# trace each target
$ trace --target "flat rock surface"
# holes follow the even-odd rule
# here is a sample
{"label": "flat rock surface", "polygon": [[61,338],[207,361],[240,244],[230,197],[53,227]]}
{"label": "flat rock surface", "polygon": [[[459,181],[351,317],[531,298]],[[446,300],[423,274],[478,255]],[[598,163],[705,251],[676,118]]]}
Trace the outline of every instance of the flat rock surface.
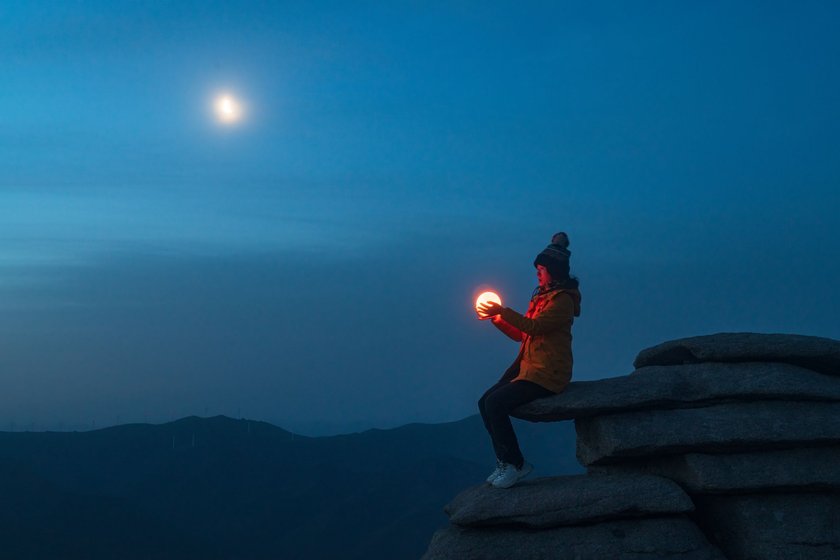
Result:
{"label": "flat rock surface", "polygon": [[719,454],[690,453],[682,455],[646,458],[630,463],[590,468],[591,474],[650,474],[666,477],[674,481],[691,494],[742,492],[787,488],[792,489],[824,489],[840,491],[840,446],[833,447],[793,449],[749,453]]}
{"label": "flat rock surface", "polygon": [[643,519],[628,521],[615,521],[579,527],[566,527],[543,530],[500,528],[461,528],[454,525],[436,532],[422,560],[555,560],[559,559],[590,560],[649,560],[653,558],[666,558],[674,560],[726,560],[719,550],[711,545],[696,525],[684,517]]}
{"label": "flat rock surface", "polygon": [[629,412],[575,420],[577,436],[577,458],[584,466],[619,462],[626,458],[669,455],[693,452],[721,453],[790,448],[815,447],[840,443],[840,403],[766,401],[722,404],[702,408]]}
{"label": "flat rock surface", "polygon": [[636,368],[655,365],[673,365],[703,362],[777,361],[797,365],[820,372],[833,375],[840,375],[840,341],[827,338],[790,334],[728,333],[712,334],[669,341],[641,351],[633,362]]}
{"label": "flat rock surface", "polygon": [[816,494],[801,493],[797,494],[778,494],[743,496],[704,496],[698,500],[699,521],[713,537],[730,560],[837,560],[840,556],[840,495],[823,493]]}
{"label": "flat rock surface", "polygon": [[762,363],[749,362],[745,363],[701,363],[676,366],[649,366],[638,369],[630,375],[587,382],[572,382],[563,393],[534,401],[515,410],[513,416],[530,421],[553,421],[633,410],[660,408],[683,408],[736,400],[771,400],[775,399],[840,401],[840,379],[797,366],[775,362]]}
{"label": "flat rock surface", "polygon": [[573,525],[611,519],[687,512],[693,510],[693,502],[675,482],[658,476],[631,474],[627,475],[581,475],[533,479],[520,483],[509,489],[496,489],[488,484],[468,488],[453,499],[444,509],[452,523],[463,526],[515,525],[539,528]]}

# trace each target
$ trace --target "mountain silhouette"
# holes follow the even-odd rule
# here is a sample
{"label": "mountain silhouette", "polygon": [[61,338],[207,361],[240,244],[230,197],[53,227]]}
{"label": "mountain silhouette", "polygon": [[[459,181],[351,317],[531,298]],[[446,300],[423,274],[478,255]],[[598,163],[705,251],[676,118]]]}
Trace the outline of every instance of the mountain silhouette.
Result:
{"label": "mountain silhouette", "polygon": [[[183,559],[336,558],[418,558],[426,548],[432,533],[447,522],[441,508],[465,486],[481,482],[494,463],[488,437],[478,416],[446,424],[412,424],[397,428],[326,437],[303,437],[264,422],[218,416],[210,418],[189,417],[161,425],[130,424],[86,432],[0,432],[0,490],[5,500],[0,512],[0,532],[5,558],[176,558]],[[540,425],[517,422],[522,448],[540,475],[583,472],[574,455],[574,432],[571,423]]]}

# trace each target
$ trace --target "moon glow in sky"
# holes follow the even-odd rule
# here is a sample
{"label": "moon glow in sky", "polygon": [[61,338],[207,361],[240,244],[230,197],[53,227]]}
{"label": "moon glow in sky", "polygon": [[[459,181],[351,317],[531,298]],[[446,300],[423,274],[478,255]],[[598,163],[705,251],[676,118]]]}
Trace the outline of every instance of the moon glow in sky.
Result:
{"label": "moon glow in sky", "polygon": [[214,103],[214,107],[217,119],[224,124],[232,124],[240,120],[242,113],[242,108],[240,103],[231,95],[226,94],[217,97]]}

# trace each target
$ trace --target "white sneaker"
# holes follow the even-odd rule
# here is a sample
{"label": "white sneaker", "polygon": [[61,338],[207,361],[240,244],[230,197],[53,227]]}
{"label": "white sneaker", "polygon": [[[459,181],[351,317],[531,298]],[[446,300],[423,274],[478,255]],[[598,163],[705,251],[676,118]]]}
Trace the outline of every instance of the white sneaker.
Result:
{"label": "white sneaker", "polygon": [[486,482],[492,483],[494,479],[498,477],[501,473],[503,469],[503,462],[497,459],[496,466],[495,470],[486,478]]}
{"label": "white sneaker", "polygon": [[494,488],[509,488],[528,475],[533,470],[533,466],[529,463],[525,462],[520,470],[511,464],[503,464],[502,471],[491,483]]}

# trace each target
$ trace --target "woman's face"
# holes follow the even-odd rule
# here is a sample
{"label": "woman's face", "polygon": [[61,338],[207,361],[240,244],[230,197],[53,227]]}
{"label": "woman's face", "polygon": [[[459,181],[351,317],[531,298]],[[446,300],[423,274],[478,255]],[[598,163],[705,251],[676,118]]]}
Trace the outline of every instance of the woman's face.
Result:
{"label": "woman's face", "polygon": [[546,287],[552,280],[550,275],[546,268],[542,265],[537,265],[536,267],[537,271],[537,275],[538,281],[540,287]]}

